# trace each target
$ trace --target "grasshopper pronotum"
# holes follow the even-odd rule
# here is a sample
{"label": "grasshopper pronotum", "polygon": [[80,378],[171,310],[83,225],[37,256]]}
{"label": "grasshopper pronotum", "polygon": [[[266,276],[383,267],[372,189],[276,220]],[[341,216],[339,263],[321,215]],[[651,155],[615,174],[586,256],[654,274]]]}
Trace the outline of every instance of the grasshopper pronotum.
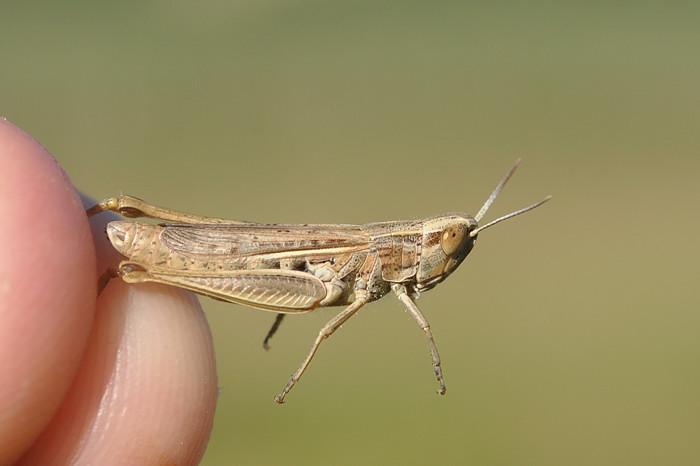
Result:
{"label": "grasshopper pronotum", "polygon": [[180,287],[214,298],[276,312],[278,316],[263,343],[265,349],[285,314],[307,312],[319,307],[345,305],[344,309],[321,329],[310,351],[276,399],[279,404],[304,373],[322,341],[331,335],[366,303],[377,300],[392,290],[427,336],[440,395],[446,392],[439,354],[428,323],[414,302],[419,293],[433,288],[455,270],[472,249],[479,232],[500,222],[538,207],[551,197],[482,225],[477,225],[521,162],[519,158],[474,217],[456,212],[417,220],[383,222],[360,225],[338,224],[260,224],[198,216],[153,206],[129,195],[106,199],[86,211],[89,216],[108,210],[115,211],[126,217],[146,217],[166,222],[158,224],[128,220],[110,222],[105,230],[113,246],[128,259],[109,269],[100,280],[99,289],[103,289],[111,277],[119,276],[128,283],[151,281]]}

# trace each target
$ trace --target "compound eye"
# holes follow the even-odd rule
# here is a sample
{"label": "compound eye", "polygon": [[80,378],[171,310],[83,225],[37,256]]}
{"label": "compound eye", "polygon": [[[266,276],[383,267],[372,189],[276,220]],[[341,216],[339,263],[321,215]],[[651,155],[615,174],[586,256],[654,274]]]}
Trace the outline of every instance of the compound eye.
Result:
{"label": "compound eye", "polygon": [[441,238],[441,246],[444,252],[449,256],[451,256],[457,252],[464,242],[467,232],[465,226],[461,225],[451,225],[443,230]]}

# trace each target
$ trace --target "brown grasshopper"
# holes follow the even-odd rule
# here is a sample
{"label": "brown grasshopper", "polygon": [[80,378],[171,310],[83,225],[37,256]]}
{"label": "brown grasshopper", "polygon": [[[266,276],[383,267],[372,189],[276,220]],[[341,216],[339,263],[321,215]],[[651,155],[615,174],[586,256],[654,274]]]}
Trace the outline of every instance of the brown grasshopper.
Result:
{"label": "brown grasshopper", "polygon": [[330,336],[365,304],[379,299],[392,290],[427,336],[440,395],[446,392],[439,355],[428,322],[414,302],[421,292],[431,289],[452,273],[472,250],[479,232],[500,222],[538,207],[551,197],[482,225],[477,225],[521,162],[519,158],[474,217],[456,212],[418,220],[382,222],[361,225],[339,224],[261,224],[197,216],[154,206],[130,196],[107,199],[86,211],[89,216],[108,210],[115,211],[126,217],[146,217],[167,222],[156,224],[130,220],[110,222],[105,229],[113,247],[128,259],[107,271],[100,280],[100,292],[112,277],[119,276],[127,283],[154,282],[177,286],[213,298],[277,312],[276,320],[263,342],[264,348],[286,314],[307,312],[321,306],[347,306],[321,329],[308,354],[276,399],[279,404],[304,373],[322,341]]}

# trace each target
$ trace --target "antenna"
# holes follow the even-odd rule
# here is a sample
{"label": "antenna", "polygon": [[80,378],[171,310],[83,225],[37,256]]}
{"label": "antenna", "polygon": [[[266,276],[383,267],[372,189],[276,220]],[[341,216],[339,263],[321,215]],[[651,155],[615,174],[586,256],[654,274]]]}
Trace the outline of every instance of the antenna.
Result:
{"label": "antenna", "polygon": [[[474,218],[478,222],[481,220],[495,200],[505,185],[511,177],[519,165],[522,159],[518,158],[513,166],[509,170],[486,201]],[[541,205],[550,200],[552,196],[551,195],[538,202],[529,206],[503,216],[473,230],[468,235],[473,238],[481,231],[503,221],[511,218],[531,210]]]}
{"label": "antenna", "polygon": [[511,177],[519,165],[522,159],[518,158],[515,163],[500,182],[474,218],[478,223],[486,213],[501,191],[505,185]]}
{"label": "antenna", "polygon": [[475,237],[480,231],[492,226],[503,221],[511,218],[531,210],[543,204],[552,198],[551,194],[540,201],[527,207],[521,209],[511,213],[505,215],[490,222],[471,231],[469,235],[471,237]]}

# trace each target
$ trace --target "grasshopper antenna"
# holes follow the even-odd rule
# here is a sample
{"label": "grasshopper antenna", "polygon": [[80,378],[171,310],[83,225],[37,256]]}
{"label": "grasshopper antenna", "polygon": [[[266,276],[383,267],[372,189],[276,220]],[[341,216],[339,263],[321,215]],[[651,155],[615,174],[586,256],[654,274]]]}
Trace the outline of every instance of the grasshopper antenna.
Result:
{"label": "grasshopper antenna", "polygon": [[[522,158],[518,158],[513,166],[509,170],[504,177],[499,183],[490,196],[486,201],[474,218],[478,222],[481,220],[502,190],[505,185],[511,177],[521,162]],[[536,203],[511,213],[507,214],[473,230],[469,234],[470,237],[476,237],[479,232],[496,224],[531,210],[541,205],[550,200],[552,196],[551,195]]]}
{"label": "grasshopper antenna", "polygon": [[474,218],[478,222],[481,220],[502,190],[505,185],[511,177],[523,159],[518,158],[515,163],[506,174],[494,190],[490,196],[479,211]]}
{"label": "grasshopper antenna", "polygon": [[503,221],[529,211],[543,204],[552,198],[551,194],[540,201],[536,203],[511,213],[507,214],[492,221],[471,231],[469,234],[470,237],[475,237],[481,231]]}

